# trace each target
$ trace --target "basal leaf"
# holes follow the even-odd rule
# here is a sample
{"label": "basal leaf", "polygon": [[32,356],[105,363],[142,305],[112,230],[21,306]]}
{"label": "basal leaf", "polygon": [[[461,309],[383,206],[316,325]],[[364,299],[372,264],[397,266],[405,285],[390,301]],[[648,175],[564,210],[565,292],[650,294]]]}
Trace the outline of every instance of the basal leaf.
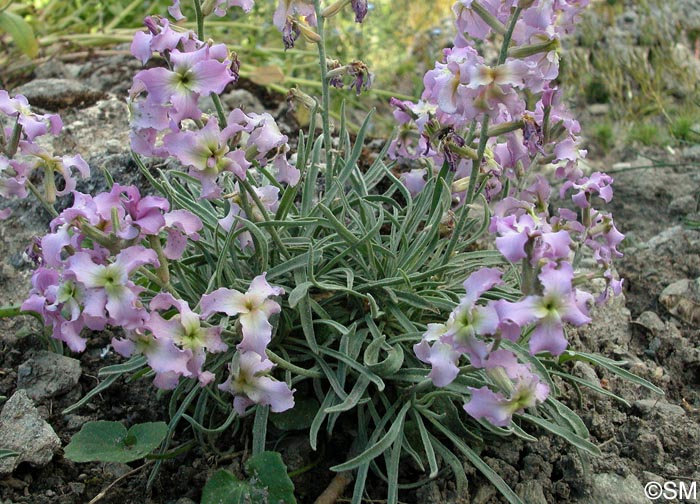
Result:
{"label": "basal leaf", "polygon": [[120,422],[104,421],[87,422],[78,433],[74,435],[64,452],[66,458],[75,462],[85,462],[96,461],[125,463],[143,458],[157,448],[166,436],[167,430],[167,424],[163,422],[152,422],[134,425],[128,431]]}

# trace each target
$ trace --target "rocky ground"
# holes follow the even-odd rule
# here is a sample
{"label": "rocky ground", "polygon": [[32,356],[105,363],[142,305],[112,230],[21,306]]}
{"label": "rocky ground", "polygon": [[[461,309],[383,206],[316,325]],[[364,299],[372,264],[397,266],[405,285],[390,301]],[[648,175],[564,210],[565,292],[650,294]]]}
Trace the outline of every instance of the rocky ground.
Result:
{"label": "rocky ground", "polygon": [[[604,455],[582,460],[574,449],[558,439],[543,434],[535,444],[509,438],[488,446],[482,456],[528,504],[561,503],[584,504],[633,504],[647,502],[643,488],[649,481],[700,482],[700,231],[683,223],[698,218],[698,191],[700,187],[700,144],[668,151],[644,152],[621,149],[589,158],[590,169],[607,171],[615,177],[615,196],[611,209],[620,229],[627,234],[624,258],[617,263],[620,275],[626,279],[624,296],[595,312],[593,324],[568,333],[572,347],[624,361],[624,368],[664,389],[662,397],[589,364],[576,363],[573,372],[626,399],[627,405],[600,393],[568,391],[568,404],[580,414]],[[75,464],[63,458],[61,449],[86,421],[98,419],[144,422],[165,419],[165,402],[148,383],[118,384],[75,413],[61,413],[96,384],[97,369],[119,361],[107,348],[111,335],[95,336],[84,355],[69,357],[45,352],[35,320],[3,318],[0,322],[0,393],[8,398],[0,414],[0,447],[21,450],[21,456],[0,460],[0,503],[69,504],[85,502],[183,504],[197,503],[202,486],[213,469],[214,460],[196,450],[181,458],[165,463],[151,495],[143,496],[150,465],[137,470],[139,464]],[[67,63],[55,61],[38,67],[32,80],[18,89],[37,107],[61,113],[66,128],[54,147],[60,153],[81,152],[94,171],[107,170],[123,183],[140,182],[128,153],[127,112],[123,97],[138,64],[132,57],[116,54],[105,58]],[[45,231],[49,216],[29,202],[21,202],[12,217],[0,226],[0,305],[20,303],[28,293],[31,270],[22,253],[32,237]],[[502,502],[496,491],[467,463],[463,464],[470,480],[468,493],[458,495],[449,476],[438,478],[417,491],[401,493],[402,502],[481,504]],[[230,105],[259,110],[265,107],[282,119],[285,109],[264,93],[236,91],[225,96]],[[294,479],[301,502],[311,502],[333,476],[321,471]],[[290,469],[302,467],[313,457],[304,438],[291,438],[283,451]],[[84,191],[102,190],[104,182],[99,174],[79,188]],[[102,496],[98,493],[121,476],[125,476]]]}

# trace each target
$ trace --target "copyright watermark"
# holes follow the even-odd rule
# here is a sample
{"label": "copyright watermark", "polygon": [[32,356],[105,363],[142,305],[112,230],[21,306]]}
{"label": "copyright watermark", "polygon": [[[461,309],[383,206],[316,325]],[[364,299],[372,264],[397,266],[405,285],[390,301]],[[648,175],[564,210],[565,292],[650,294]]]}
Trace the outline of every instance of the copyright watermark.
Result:
{"label": "copyright watermark", "polygon": [[663,483],[655,481],[650,481],[645,485],[644,490],[645,496],[649,499],[653,501],[660,499],[668,500],[675,499],[682,499],[695,500],[698,494],[697,490],[698,486],[697,482],[682,482],[668,481]]}

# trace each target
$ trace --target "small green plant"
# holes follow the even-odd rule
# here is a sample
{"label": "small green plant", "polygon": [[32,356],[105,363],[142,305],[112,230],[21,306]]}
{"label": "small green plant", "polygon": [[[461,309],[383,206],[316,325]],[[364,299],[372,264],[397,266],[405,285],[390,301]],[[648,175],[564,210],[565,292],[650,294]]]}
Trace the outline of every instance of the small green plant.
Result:
{"label": "small green plant", "polygon": [[700,115],[680,115],[674,119],[670,126],[670,131],[672,135],[678,142],[687,143],[695,143],[700,142]]}
{"label": "small green plant", "polygon": [[615,145],[616,136],[614,127],[612,122],[605,120],[605,121],[594,124],[591,129],[591,140],[594,144],[594,147],[603,151],[610,151]]}
{"label": "small green plant", "polygon": [[95,421],[86,423],[77,434],[73,436],[70,443],[65,447],[64,454],[66,458],[75,462],[88,462],[93,461],[125,463],[141,459],[152,453],[162,442],[166,436],[168,428],[167,424],[163,422],[152,422],[133,425],[128,431],[121,422],[109,421]]}
{"label": "small green plant", "polygon": [[256,504],[296,504],[294,493],[294,486],[286,471],[286,467],[279,453],[266,451],[250,458],[245,464],[248,480],[241,480],[229,471],[221,470],[211,476],[204,487],[200,504],[241,504],[245,503]]}
{"label": "small green plant", "polygon": [[667,142],[667,138],[665,130],[659,126],[651,122],[636,122],[631,125],[629,129],[627,139],[629,143],[635,144],[640,144],[647,147],[663,145]]}

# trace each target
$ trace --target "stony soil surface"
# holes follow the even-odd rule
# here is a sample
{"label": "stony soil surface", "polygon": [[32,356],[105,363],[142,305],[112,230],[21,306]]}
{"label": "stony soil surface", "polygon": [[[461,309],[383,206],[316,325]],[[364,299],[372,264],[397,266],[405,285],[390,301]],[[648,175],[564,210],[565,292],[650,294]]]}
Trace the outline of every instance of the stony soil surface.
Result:
{"label": "stony soil surface", "polygon": [[[578,363],[573,368],[574,373],[625,399],[627,405],[597,392],[568,390],[567,402],[583,419],[603,456],[581,459],[575,449],[556,438],[540,433],[537,443],[525,443],[511,438],[492,442],[481,455],[527,503],[632,504],[647,502],[642,486],[651,481],[700,482],[700,231],[684,224],[684,219],[697,219],[700,178],[700,145],[653,154],[656,161],[662,156],[665,166],[654,168],[646,153],[628,150],[589,159],[591,170],[606,170],[616,178],[612,210],[620,229],[627,234],[624,258],[617,263],[620,275],[626,279],[624,296],[595,312],[593,324],[569,333],[572,347],[624,361],[624,368],[664,389],[661,397],[588,364]],[[61,449],[86,421],[100,419],[139,422],[165,419],[166,402],[147,382],[119,383],[75,413],[65,415],[60,412],[96,385],[98,368],[119,361],[107,350],[110,334],[94,335],[84,355],[60,358],[44,352],[35,320],[0,319],[0,393],[8,398],[0,418],[0,449],[10,445],[26,447],[22,460],[0,461],[0,504],[69,504],[90,502],[115,479],[133,472],[107,491],[99,503],[191,504],[198,501],[202,486],[215,467],[215,460],[195,449],[183,457],[166,462],[150,496],[143,493],[150,466],[135,471],[139,464],[75,464],[62,457]],[[140,182],[128,153],[127,110],[122,98],[138,65],[129,56],[118,56],[68,64],[53,62],[37,69],[33,81],[15,91],[25,93],[31,102],[47,110],[60,112],[66,125],[63,137],[53,145],[57,152],[81,151],[95,172],[107,170],[124,183]],[[49,217],[30,202],[17,203],[14,215],[0,226],[0,305],[20,303],[28,293],[31,268],[22,255],[32,237],[45,231]],[[449,475],[400,496],[402,502],[480,504],[502,502],[494,489],[466,461],[464,465],[470,481],[467,494],[457,494]],[[312,502],[333,476],[320,468],[295,479],[300,502]],[[291,437],[282,449],[290,469],[302,467],[315,458],[304,439]],[[238,90],[226,97],[235,106],[260,107],[258,97]],[[84,191],[102,190],[104,182],[99,174],[78,188]],[[262,96],[262,104],[281,117],[268,96]],[[221,465],[240,470],[240,460],[228,460]],[[242,438],[223,441],[242,444]],[[29,439],[40,444],[30,449]]]}

